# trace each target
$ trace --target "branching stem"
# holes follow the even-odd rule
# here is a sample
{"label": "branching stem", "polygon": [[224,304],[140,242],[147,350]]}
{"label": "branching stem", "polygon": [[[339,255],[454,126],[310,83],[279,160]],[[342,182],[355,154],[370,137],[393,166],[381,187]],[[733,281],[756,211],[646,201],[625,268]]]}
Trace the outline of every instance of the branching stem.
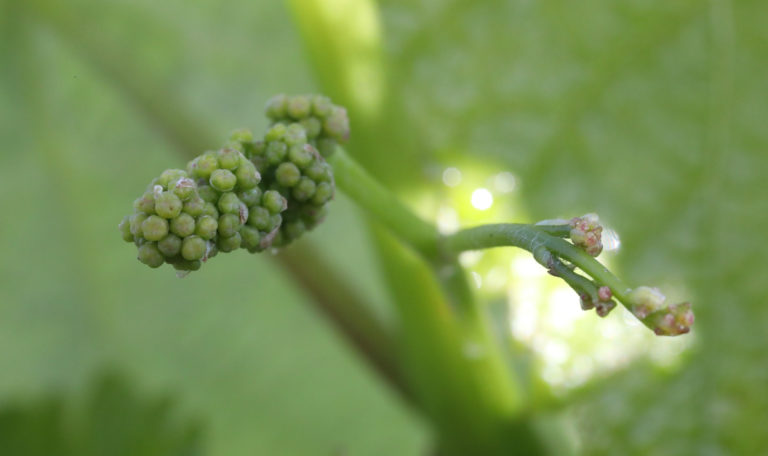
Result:
{"label": "branching stem", "polygon": [[586,273],[597,282],[609,287],[615,297],[622,301],[626,300],[628,288],[625,284],[594,258],[581,249],[568,242],[544,231],[551,230],[551,225],[507,224],[490,224],[461,230],[451,235],[445,237],[442,244],[444,251],[455,253],[464,251],[506,246],[513,246],[521,248],[533,253],[542,246],[557,256],[570,262]]}

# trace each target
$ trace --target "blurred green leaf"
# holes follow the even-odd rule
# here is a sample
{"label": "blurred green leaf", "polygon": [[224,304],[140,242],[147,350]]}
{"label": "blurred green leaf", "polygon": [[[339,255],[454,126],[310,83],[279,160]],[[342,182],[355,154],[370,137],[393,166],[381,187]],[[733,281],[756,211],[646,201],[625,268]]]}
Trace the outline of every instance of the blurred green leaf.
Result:
{"label": "blurred green leaf", "polygon": [[69,455],[90,456],[195,456],[203,454],[200,426],[188,420],[181,420],[175,415],[170,397],[144,398],[134,392],[123,378],[114,373],[104,373],[90,385],[83,403],[73,404],[74,400],[70,397],[53,396],[46,399],[28,401],[0,409],[0,447],[6,456],[65,456]]}

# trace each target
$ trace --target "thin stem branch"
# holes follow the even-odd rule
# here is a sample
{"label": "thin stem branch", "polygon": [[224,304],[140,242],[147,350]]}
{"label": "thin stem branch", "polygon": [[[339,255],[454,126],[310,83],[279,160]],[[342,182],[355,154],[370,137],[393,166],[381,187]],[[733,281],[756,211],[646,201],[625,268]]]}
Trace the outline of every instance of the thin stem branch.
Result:
{"label": "thin stem branch", "polygon": [[626,301],[628,288],[625,284],[594,258],[581,249],[562,239],[547,233],[538,226],[526,224],[490,224],[461,230],[444,238],[442,247],[447,252],[456,254],[463,251],[505,246],[513,246],[521,248],[533,253],[539,248],[543,247],[560,257],[567,260],[578,267],[599,283],[609,287],[614,295],[621,301]]}
{"label": "thin stem branch", "polygon": [[547,225],[549,224],[536,224],[535,227],[540,230],[551,235],[558,237],[567,237],[570,235],[571,227],[569,224]]}

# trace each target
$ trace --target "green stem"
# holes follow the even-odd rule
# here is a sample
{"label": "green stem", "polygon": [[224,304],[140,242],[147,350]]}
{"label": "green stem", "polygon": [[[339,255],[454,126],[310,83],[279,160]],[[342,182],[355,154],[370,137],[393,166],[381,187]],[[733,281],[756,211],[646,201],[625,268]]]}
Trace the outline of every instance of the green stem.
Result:
{"label": "green stem", "polygon": [[391,192],[372,177],[346,153],[343,148],[339,147],[327,161],[333,166],[335,182],[339,188],[343,191],[376,220],[393,232],[399,239],[407,244],[426,258],[435,258],[437,251],[438,232],[435,227],[417,216],[393,196]]}
{"label": "green stem", "polygon": [[598,299],[598,288],[594,282],[572,270],[561,261],[554,256],[550,266],[556,276],[561,278],[581,296],[583,294],[587,294],[592,302],[596,302]]}
{"label": "green stem", "polygon": [[482,315],[463,268],[459,264],[456,256],[441,256],[438,247],[440,236],[435,227],[417,216],[397,199],[390,191],[371,176],[347,154],[343,148],[339,147],[327,161],[333,166],[335,181],[339,188],[361,207],[365,210],[367,214],[391,231],[396,237],[421,255],[427,262],[431,263],[435,273],[446,292],[447,298],[468,326],[481,325]]}
{"label": "green stem", "polygon": [[543,247],[560,257],[567,260],[578,267],[599,283],[609,287],[616,298],[623,302],[626,300],[628,287],[604,266],[581,249],[562,239],[549,234],[536,225],[522,224],[491,224],[461,230],[444,238],[442,247],[445,252],[456,254],[463,251],[505,246],[513,246],[521,248],[533,253],[539,248]]}
{"label": "green stem", "polygon": [[554,225],[540,224],[536,224],[535,227],[540,230],[551,235],[564,238],[570,236],[571,226],[567,224]]}

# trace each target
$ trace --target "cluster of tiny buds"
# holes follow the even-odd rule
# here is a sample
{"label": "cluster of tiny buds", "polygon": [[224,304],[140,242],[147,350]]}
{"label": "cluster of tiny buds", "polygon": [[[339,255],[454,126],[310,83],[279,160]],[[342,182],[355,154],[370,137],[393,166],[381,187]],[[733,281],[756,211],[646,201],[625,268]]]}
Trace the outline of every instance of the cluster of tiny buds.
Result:
{"label": "cluster of tiny buds", "polygon": [[581,303],[582,310],[586,311],[594,308],[598,316],[605,317],[616,307],[616,302],[612,299],[613,295],[609,287],[605,286],[602,286],[598,288],[596,299],[593,299],[588,293],[580,293]]}
{"label": "cluster of tiny buds", "polygon": [[652,328],[657,335],[675,336],[688,333],[694,321],[694,315],[688,302],[665,306],[666,297],[656,288],[641,286],[630,291],[627,296],[628,303],[633,314],[647,325]]}
{"label": "cluster of tiny buds", "polygon": [[137,245],[139,261],[154,269],[166,263],[183,273],[196,270],[219,252],[230,252],[242,247],[253,253],[264,250],[270,246],[281,224],[281,215],[287,208],[286,199],[277,191],[260,188],[261,176],[254,164],[238,151],[227,148],[206,152],[189,163],[187,170],[169,169],[153,180],[143,195],[134,202],[134,213],[123,218],[119,226],[123,239]]}
{"label": "cluster of tiny buds", "polygon": [[137,246],[139,260],[153,269],[167,263],[182,272],[194,271],[219,252],[231,252],[241,248],[253,253],[284,246],[320,224],[335,193],[335,186],[332,167],[323,159],[349,138],[349,123],[345,109],[335,105],[326,97],[316,95],[278,96],[269,100],[266,111],[272,125],[261,139],[255,139],[251,131],[244,129],[235,131],[222,149],[206,152],[188,163],[186,170],[169,169],[153,180],[142,196],[135,201],[133,214],[125,217],[119,226],[123,239]]}
{"label": "cluster of tiny buds", "polygon": [[603,229],[596,214],[587,214],[580,217],[576,217],[570,220],[569,225],[571,228],[569,236],[574,245],[581,247],[591,256],[596,257],[601,253],[603,248],[601,237]]}

